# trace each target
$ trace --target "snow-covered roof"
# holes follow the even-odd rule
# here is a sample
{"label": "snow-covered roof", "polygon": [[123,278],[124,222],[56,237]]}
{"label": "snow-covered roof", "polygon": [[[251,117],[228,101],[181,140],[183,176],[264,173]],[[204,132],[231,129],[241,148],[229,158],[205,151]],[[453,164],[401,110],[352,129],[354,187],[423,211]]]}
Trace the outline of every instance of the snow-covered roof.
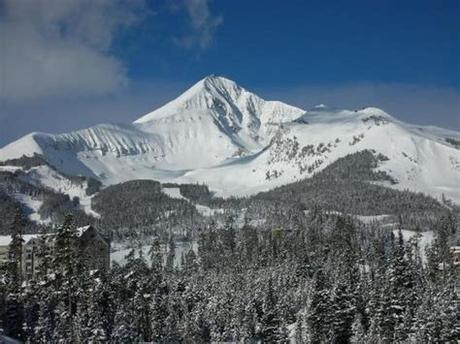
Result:
{"label": "snow-covered roof", "polygon": [[20,341],[10,337],[0,334],[0,343],[9,344],[23,344]]}
{"label": "snow-covered roof", "polygon": [[[11,236],[9,235],[7,236],[0,236],[0,246],[7,246],[10,244],[11,240]],[[23,235],[24,242],[26,243],[30,240],[38,237],[41,234],[25,234],[27,235]]]}
{"label": "snow-covered roof", "polygon": [[[31,240],[37,238],[41,235],[50,235],[54,233],[47,233],[45,234],[26,234],[22,236],[24,241],[24,243],[28,243]],[[11,242],[11,236],[9,235],[3,235],[5,236],[0,236],[0,246],[8,246]],[[80,227],[76,229],[77,235],[79,237],[80,237],[92,226],[88,225],[86,226]]]}
{"label": "snow-covered roof", "polygon": [[76,229],[77,233],[77,236],[80,237],[91,227],[91,225],[87,225],[87,226],[80,227]]}

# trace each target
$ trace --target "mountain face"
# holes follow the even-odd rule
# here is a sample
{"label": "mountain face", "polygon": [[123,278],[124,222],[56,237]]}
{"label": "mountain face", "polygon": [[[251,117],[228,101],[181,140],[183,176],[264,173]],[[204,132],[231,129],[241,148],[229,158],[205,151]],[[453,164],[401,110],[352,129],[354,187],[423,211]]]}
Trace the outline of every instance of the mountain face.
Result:
{"label": "mountain face", "polygon": [[64,173],[96,178],[105,185],[136,179],[153,179],[165,182],[188,183],[207,183],[212,191],[221,196],[247,195],[310,177],[340,158],[364,150],[369,150],[386,157],[377,168],[392,177],[390,187],[423,192],[436,197],[444,196],[460,204],[460,133],[433,127],[415,126],[401,122],[379,109],[369,108],[354,111],[330,109],[323,105],[307,111],[276,101],[266,101],[225,78],[212,76],[200,81],[175,100],[127,125],[101,125],[60,135],[32,133],[0,149],[0,161],[37,153],[43,155],[49,163]]}

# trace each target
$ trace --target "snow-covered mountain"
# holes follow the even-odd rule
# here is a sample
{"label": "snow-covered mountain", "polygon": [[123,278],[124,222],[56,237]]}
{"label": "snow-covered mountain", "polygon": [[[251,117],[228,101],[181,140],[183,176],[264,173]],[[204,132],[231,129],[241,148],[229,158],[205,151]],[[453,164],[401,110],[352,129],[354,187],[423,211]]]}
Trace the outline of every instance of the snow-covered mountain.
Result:
{"label": "snow-covered mountain", "polygon": [[211,76],[200,81],[178,98],[153,112],[146,115],[129,125],[99,125],[86,129],[59,135],[51,135],[40,133],[32,133],[7,146],[0,150],[0,159],[4,160],[34,153],[43,154],[54,165],[68,173],[89,175],[101,178],[106,184],[142,177],[160,178],[165,169],[167,175],[177,175],[182,170],[212,167],[232,157],[251,154],[264,148],[284,120],[288,122],[304,114],[303,110],[278,102],[266,101],[247,91],[228,79]]}
{"label": "snow-covered mountain", "polygon": [[380,109],[368,108],[354,111],[346,110],[332,110],[323,105],[307,111],[276,101],[266,101],[225,78],[210,76],[200,81],[173,101],[127,125],[101,125],[60,135],[32,133],[0,149],[0,161],[36,153],[43,155],[52,165],[66,173],[95,177],[106,185],[133,179],[152,179],[182,183],[203,182],[219,195],[248,195],[311,176],[339,158],[368,148],[389,158],[378,167],[392,176],[397,183],[390,187],[420,191],[440,198],[442,194],[460,204],[460,133],[433,127],[424,127],[407,124],[397,120]]}

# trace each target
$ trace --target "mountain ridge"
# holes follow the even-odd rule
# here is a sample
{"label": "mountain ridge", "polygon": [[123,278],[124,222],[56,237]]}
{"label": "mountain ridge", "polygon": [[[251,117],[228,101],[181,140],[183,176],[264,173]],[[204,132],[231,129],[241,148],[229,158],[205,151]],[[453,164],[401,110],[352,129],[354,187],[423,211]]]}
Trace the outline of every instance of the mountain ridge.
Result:
{"label": "mountain ridge", "polygon": [[442,195],[460,203],[460,133],[435,127],[423,127],[402,122],[380,109],[372,107],[355,110],[331,109],[326,106],[316,107],[308,111],[276,101],[267,101],[223,77],[210,76],[201,80],[179,96],[158,109],[146,114],[131,124],[103,124],[63,134],[32,133],[0,149],[0,161],[37,153],[43,155],[52,165],[66,173],[96,178],[106,185],[137,179],[152,179],[167,182],[190,183],[206,183],[220,197],[249,195],[310,177],[341,157],[363,150],[371,150],[389,157],[379,168],[389,174],[397,181],[393,188],[424,192],[438,198]]}

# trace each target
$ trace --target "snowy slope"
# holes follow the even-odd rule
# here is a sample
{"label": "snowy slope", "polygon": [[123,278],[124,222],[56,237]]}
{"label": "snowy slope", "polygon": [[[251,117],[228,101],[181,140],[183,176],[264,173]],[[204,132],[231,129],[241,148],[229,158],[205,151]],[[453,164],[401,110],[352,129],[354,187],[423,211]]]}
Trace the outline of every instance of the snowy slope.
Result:
{"label": "snowy slope", "polygon": [[14,178],[13,175],[4,179],[6,180],[10,179],[25,182],[24,186],[29,184],[32,188],[26,188],[12,186],[8,183],[0,185],[3,190],[26,208],[26,213],[29,219],[40,224],[51,224],[51,219],[41,217],[39,210],[43,203],[44,196],[40,192],[40,190],[50,190],[58,194],[68,195],[70,199],[78,196],[79,202],[79,208],[87,214],[96,218],[101,216],[91,209],[91,199],[93,195],[87,195],[88,181],[81,178],[74,178],[64,175],[47,165],[39,165],[28,168],[17,166],[0,166],[0,171],[14,173]]}
{"label": "snowy slope", "polygon": [[[53,190],[58,193],[67,194],[71,199],[78,196],[81,208],[88,214],[99,219],[100,215],[91,209],[91,200],[92,196],[87,195],[86,190],[88,186],[87,180],[79,183],[71,180],[65,176],[62,175],[48,166],[43,165],[34,167],[24,172],[25,174],[21,178],[27,182]],[[31,208],[34,210],[39,210],[37,209]]]}
{"label": "snowy slope", "polygon": [[[201,215],[206,216],[213,216],[217,214],[222,214],[224,213],[224,209],[213,209],[207,206],[199,204],[198,204],[194,202],[192,204],[194,205],[196,209]],[[162,192],[172,198],[185,200],[190,201],[190,200],[183,196],[180,192],[180,188],[176,187],[166,187],[162,186]]]}
{"label": "snowy slope", "polygon": [[37,133],[30,134],[0,149],[0,161],[34,153],[43,154],[50,163],[66,173],[96,177],[106,185],[134,179],[151,179],[181,183],[204,182],[219,196],[248,195],[311,176],[339,158],[366,149],[371,149],[388,157],[379,168],[393,177],[398,182],[390,187],[424,192],[436,197],[444,196],[460,204],[460,133],[433,127],[421,127],[401,122],[379,109],[367,108],[355,111],[345,110],[333,110],[321,105],[308,112],[279,102],[264,100],[225,78],[211,76],[200,81],[175,100],[127,125],[101,125],[60,135]]}
{"label": "snowy slope", "polygon": [[139,178],[161,179],[182,174],[187,170],[215,166],[230,158],[252,153],[258,151],[264,147],[281,122],[290,121],[304,113],[303,110],[279,102],[265,101],[240,87],[230,80],[218,77],[208,77],[200,81],[178,98],[159,109],[144,116],[131,125],[101,125],[60,135],[52,135],[40,133],[32,133],[8,145],[0,150],[0,161],[19,157],[23,154],[30,156],[34,153],[43,154],[50,163],[68,174],[85,175],[95,177],[108,184]]}
{"label": "snowy slope", "polygon": [[396,188],[423,192],[440,198],[442,194],[460,203],[460,150],[445,141],[445,137],[458,139],[460,134],[439,129],[419,128],[399,122],[381,110],[372,107],[358,111],[312,112],[303,116],[302,121],[286,124],[266,149],[248,158],[238,160],[215,168],[190,171],[179,179],[184,182],[206,181],[212,189],[223,195],[240,194],[247,195],[306,178],[321,170],[339,158],[364,149],[372,149],[387,156],[389,160],[383,163],[380,169],[385,171],[397,180]]}

